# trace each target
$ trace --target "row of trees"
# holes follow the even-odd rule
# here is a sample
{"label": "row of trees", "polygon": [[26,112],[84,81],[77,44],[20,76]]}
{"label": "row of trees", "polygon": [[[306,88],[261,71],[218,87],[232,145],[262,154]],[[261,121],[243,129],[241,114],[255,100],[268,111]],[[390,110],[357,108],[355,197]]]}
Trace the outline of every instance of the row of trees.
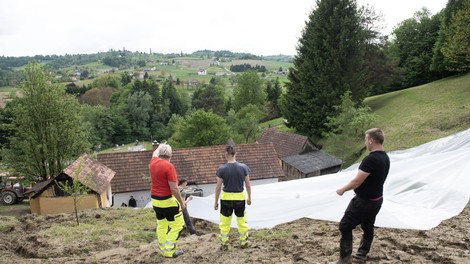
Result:
{"label": "row of trees", "polygon": [[260,72],[266,72],[266,67],[262,65],[255,65],[254,67],[247,63],[245,63],[243,64],[231,65],[230,67],[230,71],[235,72],[242,72],[250,70],[254,70]]}
{"label": "row of trees", "polygon": [[52,175],[57,175],[69,162],[83,153],[110,147],[116,144],[126,144],[135,140],[158,141],[168,140],[174,147],[186,147],[224,144],[231,140],[241,143],[253,141],[260,131],[258,123],[266,114],[267,92],[271,101],[270,105],[274,108],[281,93],[281,87],[278,80],[267,81],[267,86],[255,71],[249,71],[237,76],[237,85],[231,98],[225,96],[226,87],[223,80],[214,78],[207,84],[200,85],[190,97],[178,92],[171,77],[160,84],[150,78],[142,80],[137,79],[124,85],[120,82],[124,79],[118,74],[101,75],[80,95],[67,93],[65,87],[51,81],[51,77],[39,63],[31,63],[25,69],[25,79],[21,86],[22,96],[15,98],[0,111],[1,151],[2,162],[14,173],[46,179]]}
{"label": "row of trees", "polygon": [[394,38],[390,41],[379,33],[375,26],[380,20],[371,7],[358,7],[355,0],[344,1],[336,0],[328,1],[317,1],[317,8],[312,11],[300,38],[292,68],[289,72],[287,90],[280,103],[282,114],[288,121],[288,125],[295,128],[301,133],[311,136],[320,136],[336,129],[328,124],[329,118],[337,116],[341,113],[336,107],[342,103],[341,98],[346,95],[350,96],[356,108],[361,108],[365,97],[371,95],[423,84],[443,77],[468,71],[470,66],[470,32],[468,25],[470,21],[470,0],[450,0],[445,9],[433,16],[426,9],[416,12],[415,16],[400,23],[393,32]]}
{"label": "row of trees", "polygon": [[[311,14],[299,41],[298,52],[293,62],[294,67],[290,69],[285,94],[278,80],[262,80],[256,71],[248,71],[237,75],[233,95],[229,97],[223,79],[214,79],[198,87],[191,96],[179,92],[171,78],[160,83],[150,78],[134,80],[124,73],[103,75],[93,80],[92,85],[83,90],[69,88],[69,91],[79,91],[81,104],[61,86],[54,83],[39,64],[33,63],[26,67],[23,96],[12,101],[0,113],[0,125],[3,162],[12,170],[27,176],[39,176],[44,179],[61,171],[67,162],[92,148],[98,149],[139,140],[167,140],[176,147],[185,147],[223,144],[231,139],[238,143],[251,142],[258,134],[260,120],[279,116],[279,111],[298,132],[310,136],[360,135],[373,119],[368,108],[363,106],[363,99],[373,93],[402,88],[411,83],[418,84],[440,76],[457,72],[468,71],[468,63],[461,50],[452,48],[458,43],[468,52],[464,43],[458,42],[467,31],[460,25],[468,18],[468,0],[450,1],[445,11],[451,13],[447,21],[439,24],[432,55],[425,56],[431,45],[432,34],[418,34],[414,31],[434,32],[436,23],[432,22],[434,18],[424,11],[414,18],[399,25],[395,31],[396,38],[390,42],[373,29],[377,18],[372,9],[357,6],[355,1],[321,0]],[[416,45],[408,45],[405,37],[409,37],[411,31],[417,38],[412,40]],[[435,63],[438,74],[432,73],[431,62]],[[415,23],[421,16],[424,22]]]}

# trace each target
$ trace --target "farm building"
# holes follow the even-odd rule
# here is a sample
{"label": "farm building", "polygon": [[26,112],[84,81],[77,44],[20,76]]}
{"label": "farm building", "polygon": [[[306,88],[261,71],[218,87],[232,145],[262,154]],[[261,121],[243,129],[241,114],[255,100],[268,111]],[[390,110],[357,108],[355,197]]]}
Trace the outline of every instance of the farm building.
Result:
{"label": "farm building", "polygon": [[110,183],[114,176],[115,172],[101,163],[90,158],[88,155],[84,154],[72,163],[57,176],[33,186],[32,189],[24,194],[29,196],[31,212],[42,215],[49,214],[66,213],[70,213],[74,211],[74,198],[68,194],[60,187],[58,183],[66,183],[71,184],[73,180],[77,180],[91,190],[88,194],[81,196],[77,199],[77,208],[80,210],[108,207],[111,205],[111,185]]}
{"label": "farm building", "polygon": [[262,134],[257,141],[259,143],[273,143],[279,158],[281,160],[282,166],[285,176],[282,180],[289,180],[305,178],[339,172],[343,162],[335,157],[321,150],[306,137],[301,135],[279,131],[275,128],[267,128],[263,130]]}

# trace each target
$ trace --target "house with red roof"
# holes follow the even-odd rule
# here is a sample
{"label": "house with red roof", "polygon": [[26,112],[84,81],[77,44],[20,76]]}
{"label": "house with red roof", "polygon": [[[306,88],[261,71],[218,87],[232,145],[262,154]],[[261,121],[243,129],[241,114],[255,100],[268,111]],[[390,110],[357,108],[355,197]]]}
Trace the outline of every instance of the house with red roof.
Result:
{"label": "house with red roof", "polygon": [[[153,151],[151,151],[124,152],[114,153],[98,154],[98,160],[116,172],[116,174],[111,184],[113,192],[114,202],[114,206],[119,206],[123,203],[127,204],[131,195],[137,200],[137,207],[144,207],[150,200],[150,187],[149,164]],[[213,194],[215,190],[216,178],[216,171],[218,167],[226,162],[225,157],[225,145],[220,145],[216,146],[208,146],[188,148],[173,149],[173,155],[171,161],[175,168],[177,173],[178,179],[186,179],[190,185],[197,186],[197,189],[202,191],[203,196],[207,196]],[[238,144],[234,146],[237,152],[237,161],[244,163],[251,169],[250,178],[252,185],[264,184],[281,181],[284,177],[284,173],[279,159],[273,143],[259,143],[257,144]]]}

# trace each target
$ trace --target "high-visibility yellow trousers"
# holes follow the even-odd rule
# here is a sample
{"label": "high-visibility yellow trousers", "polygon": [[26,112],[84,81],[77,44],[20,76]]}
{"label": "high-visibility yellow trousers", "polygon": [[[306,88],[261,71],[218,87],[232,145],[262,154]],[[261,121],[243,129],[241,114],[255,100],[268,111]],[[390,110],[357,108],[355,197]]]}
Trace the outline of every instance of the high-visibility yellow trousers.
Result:
{"label": "high-visibility yellow trousers", "polygon": [[152,203],[157,219],[157,226],[156,233],[159,244],[159,248],[161,253],[164,257],[173,257],[173,253],[177,250],[177,241],[184,226],[184,220],[180,206],[176,199],[173,196],[167,199],[161,200],[152,198]]}
{"label": "high-visibility yellow trousers", "polygon": [[248,230],[249,228],[246,222],[245,197],[243,192],[237,193],[230,193],[222,192],[221,196],[220,223],[219,222],[220,233],[219,237],[222,245],[227,245],[229,238],[230,227],[233,213],[235,213],[237,220],[237,224],[241,246],[245,246],[248,242]]}

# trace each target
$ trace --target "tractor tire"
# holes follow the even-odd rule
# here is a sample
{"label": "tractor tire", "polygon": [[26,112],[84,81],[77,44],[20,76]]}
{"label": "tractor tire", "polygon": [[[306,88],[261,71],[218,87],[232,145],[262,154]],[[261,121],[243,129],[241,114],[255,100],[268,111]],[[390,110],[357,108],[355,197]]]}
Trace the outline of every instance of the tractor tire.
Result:
{"label": "tractor tire", "polygon": [[17,199],[17,195],[11,192],[3,192],[1,196],[1,202],[5,204],[6,205],[12,205],[16,203]]}

